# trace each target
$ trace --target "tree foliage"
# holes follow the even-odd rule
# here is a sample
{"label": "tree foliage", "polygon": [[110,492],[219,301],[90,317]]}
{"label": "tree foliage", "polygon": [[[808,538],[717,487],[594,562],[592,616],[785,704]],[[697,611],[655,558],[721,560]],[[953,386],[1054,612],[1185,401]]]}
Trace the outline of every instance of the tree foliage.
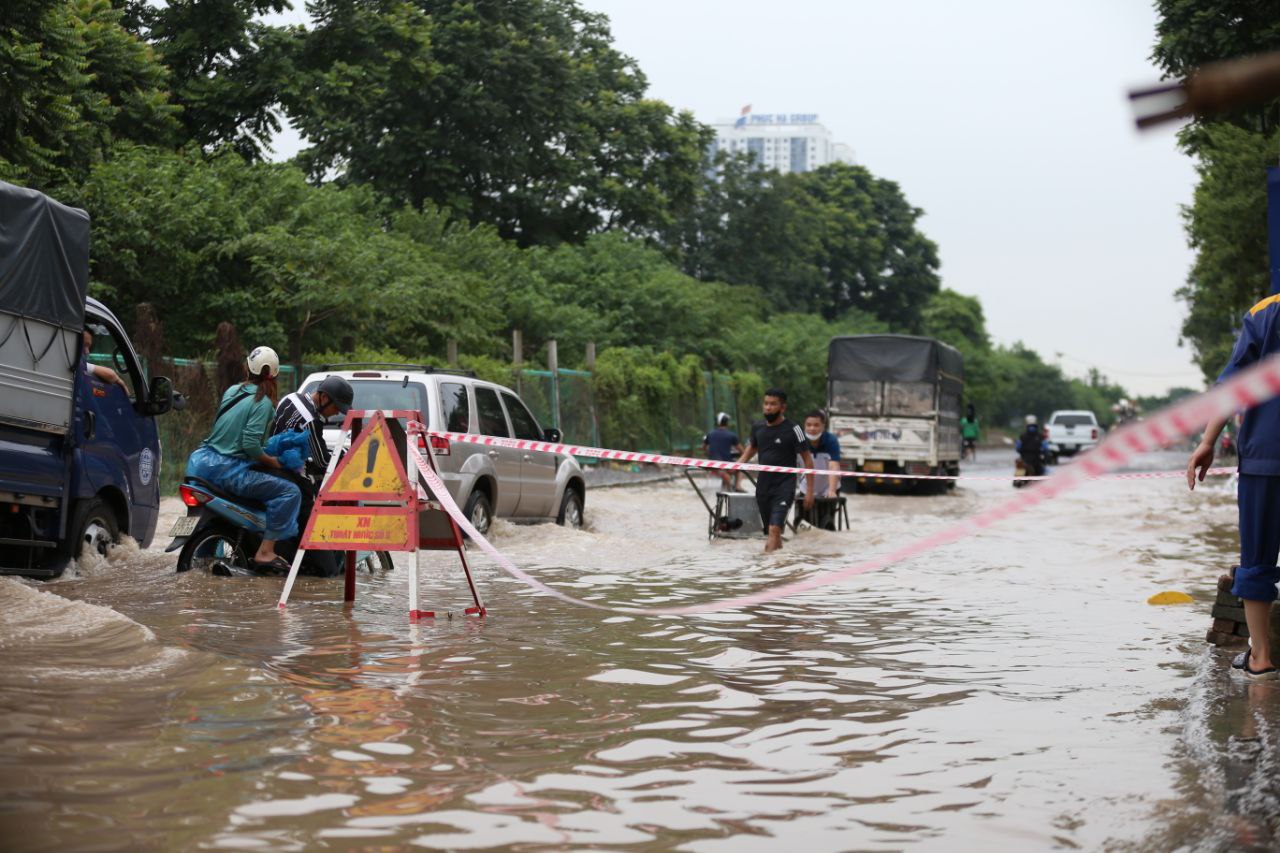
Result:
{"label": "tree foliage", "polygon": [[693,210],[684,216],[667,239],[690,273],[703,278],[758,285],[778,310],[819,313],[830,320],[853,308],[905,330],[919,331],[923,307],[939,286],[937,248],[915,228],[922,211],[909,205],[896,184],[876,177],[863,167],[835,163],[807,173],[782,175],[757,169],[747,159],[719,157],[711,164],[712,173]]}
{"label": "tree foliage", "polygon": [[268,26],[255,17],[291,8],[288,0],[172,0],[164,4],[134,3],[129,21],[149,40],[169,72],[174,102],[181,105],[184,139],[211,150],[228,144],[248,159],[261,159],[281,125],[276,113],[285,88],[293,78],[292,59],[302,33],[298,29]]}
{"label": "tree foliage", "polygon": [[297,62],[298,82],[286,100],[291,117],[312,144],[303,157],[314,177],[335,174],[347,182],[367,183],[389,197],[418,206],[430,201],[474,222],[488,222],[523,245],[576,241],[591,233],[613,227],[643,234],[662,228],[693,196],[709,131],[664,103],[645,98],[646,80],[630,59],[613,48],[606,19],[567,0],[378,0],[319,0],[310,7],[317,18]]}
{"label": "tree foliage", "polygon": [[5,5],[5,20],[0,26],[0,178],[54,191],[83,178],[94,164],[101,162],[115,140],[132,140],[168,144],[176,140],[178,111],[165,92],[167,72],[146,44],[119,24],[124,13],[106,0],[13,0]]}
{"label": "tree foliage", "polygon": [[[1212,381],[1227,362],[1242,312],[1268,292],[1266,226],[1266,167],[1276,163],[1280,138],[1280,102],[1280,98],[1262,106],[1236,112],[1213,122],[1198,121],[1184,130],[1179,138],[1185,150],[1197,159],[1198,183],[1192,204],[1183,211],[1189,241],[1197,257],[1184,286],[1176,293],[1189,307],[1181,331],[1207,381]],[[1157,40],[1151,56],[1170,76],[1187,76],[1200,65],[1280,49],[1280,20],[1275,3],[1268,0],[1158,0]]]}

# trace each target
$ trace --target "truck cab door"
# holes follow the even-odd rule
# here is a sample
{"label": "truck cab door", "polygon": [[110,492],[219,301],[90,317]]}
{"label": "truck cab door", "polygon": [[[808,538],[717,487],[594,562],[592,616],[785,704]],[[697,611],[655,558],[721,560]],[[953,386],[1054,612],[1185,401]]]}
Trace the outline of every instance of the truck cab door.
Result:
{"label": "truck cab door", "polygon": [[[153,508],[159,505],[158,473],[160,461],[154,448],[158,448],[157,428],[153,417],[141,414],[141,404],[146,391],[143,373],[124,332],[109,319],[89,314],[86,327],[93,335],[90,357],[85,359],[78,379],[82,388],[79,398],[82,412],[78,440],[88,481],[77,488],[77,497],[87,497],[105,488],[118,489],[130,504]],[[123,384],[110,382],[107,374],[99,375],[93,368],[101,366],[112,370]],[[141,540],[149,531],[131,529],[130,533]]]}

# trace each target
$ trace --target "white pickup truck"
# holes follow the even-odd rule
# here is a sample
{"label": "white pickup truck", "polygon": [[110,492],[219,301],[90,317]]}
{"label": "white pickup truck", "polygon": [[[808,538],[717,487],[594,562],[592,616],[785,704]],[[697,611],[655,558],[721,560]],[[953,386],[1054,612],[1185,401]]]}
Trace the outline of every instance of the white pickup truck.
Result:
{"label": "white pickup truck", "polygon": [[1101,429],[1093,412],[1085,410],[1059,410],[1052,413],[1047,423],[1047,437],[1050,452],[1054,457],[1073,455],[1078,452],[1091,449],[1099,443]]}

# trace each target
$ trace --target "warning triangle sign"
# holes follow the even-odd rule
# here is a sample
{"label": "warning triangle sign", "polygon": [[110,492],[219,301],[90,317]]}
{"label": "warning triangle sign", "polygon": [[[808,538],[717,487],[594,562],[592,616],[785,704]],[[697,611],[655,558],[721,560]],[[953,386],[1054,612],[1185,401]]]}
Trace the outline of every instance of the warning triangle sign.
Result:
{"label": "warning triangle sign", "polygon": [[406,502],[411,499],[408,482],[403,464],[399,457],[383,414],[377,411],[340,463],[318,498],[322,500],[397,501]]}

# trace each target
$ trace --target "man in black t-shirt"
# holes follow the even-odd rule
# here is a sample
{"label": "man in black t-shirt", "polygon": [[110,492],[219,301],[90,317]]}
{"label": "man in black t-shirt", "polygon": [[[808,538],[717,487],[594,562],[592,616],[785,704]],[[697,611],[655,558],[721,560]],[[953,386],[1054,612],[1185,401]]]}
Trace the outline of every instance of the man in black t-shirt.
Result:
{"label": "man in black t-shirt", "polygon": [[[774,388],[765,392],[763,404],[764,422],[753,425],[749,442],[739,461],[746,462],[758,453],[759,464],[794,467],[799,455],[805,468],[812,469],[814,464],[801,427],[785,417],[787,395],[783,390]],[[782,530],[795,497],[796,489],[796,474],[766,473],[758,474],[757,487],[757,501],[763,524],[767,531],[766,554],[781,547]],[[805,510],[811,510],[814,502],[814,474],[805,474],[807,487],[804,499]]]}

